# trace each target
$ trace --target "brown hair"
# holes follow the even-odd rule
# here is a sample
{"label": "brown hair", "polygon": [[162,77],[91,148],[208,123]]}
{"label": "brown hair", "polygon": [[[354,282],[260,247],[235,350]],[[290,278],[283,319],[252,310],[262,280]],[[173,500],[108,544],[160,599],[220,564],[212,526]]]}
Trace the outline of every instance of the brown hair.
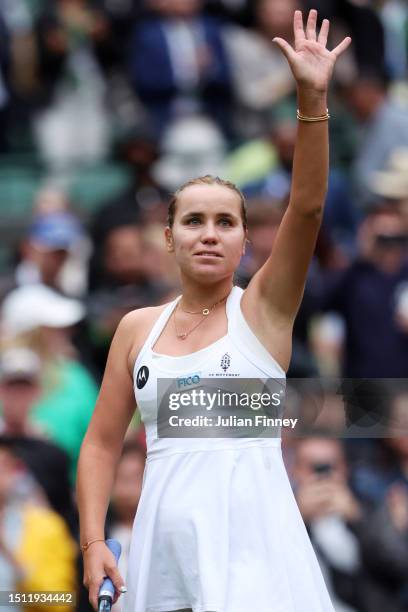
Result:
{"label": "brown hair", "polygon": [[175,214],[175,209],[178,197],[186,188],[195,185],[219,185],[230,189],[236,193],[239,196],[241,205],[241,219],[245,230],[247,227],[247,215],[245,199],[243,194],[235,184],[230,181],[222,179],[218,176],[206,175],[201,177],[195,178],[185,182],[173,195],[168,206],[168,216],[167,223],[170,228],[173,226]]}

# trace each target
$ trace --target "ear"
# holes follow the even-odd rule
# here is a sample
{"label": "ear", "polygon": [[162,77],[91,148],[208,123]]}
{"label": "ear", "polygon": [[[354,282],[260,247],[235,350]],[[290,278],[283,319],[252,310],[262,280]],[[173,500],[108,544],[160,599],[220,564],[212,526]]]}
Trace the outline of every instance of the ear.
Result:
{"label": "ear", "polygon": [[170,252],[174,252],[174,243],[171,228],[167,226],[165,229],[165,237],[167,252],[172,253]]}
{"label": "ear", "polygon": [[245,236],[242,248],[242,255],[245,255],[246,250],[246,246],[248,242],[249,244],[248,236],[248,232],[249,231],[245,230]]}

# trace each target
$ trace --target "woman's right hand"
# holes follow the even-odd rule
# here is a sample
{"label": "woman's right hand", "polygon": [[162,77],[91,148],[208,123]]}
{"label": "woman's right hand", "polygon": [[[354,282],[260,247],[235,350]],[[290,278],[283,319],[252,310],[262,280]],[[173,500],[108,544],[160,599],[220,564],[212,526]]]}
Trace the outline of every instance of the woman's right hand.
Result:
{"label": "woman's right hand", "polygon": [[120,595],[120,591],[121,587],[125,587],[124,581],[121,576],[117,567],[116,560],[113,554],[103,541],[94,543],[83,553],[84,567],[84,578],[83,583],[89,592],[89,600],[94,610],[98,611],[98,599],[99,591],[105,577],[109,577],[114,585],[115,589],[113,604],[116,602]]}

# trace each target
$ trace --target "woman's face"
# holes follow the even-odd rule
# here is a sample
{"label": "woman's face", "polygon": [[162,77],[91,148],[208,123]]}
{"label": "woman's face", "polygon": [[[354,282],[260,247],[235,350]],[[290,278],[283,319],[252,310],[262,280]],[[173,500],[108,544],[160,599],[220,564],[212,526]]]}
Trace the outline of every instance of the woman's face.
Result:
{"label": "woman's face", "polygon": [[219,281],[232,275],[238,266],[244,251],[246,235],[241,216],[241,204],[239,196],[232,189],[219,185],[192,185],[183,190],[177,199],[173,228],[166,228],[166,241],[168,250],[175,253],[176,260],[183,274],[192,279],[212,282]]}

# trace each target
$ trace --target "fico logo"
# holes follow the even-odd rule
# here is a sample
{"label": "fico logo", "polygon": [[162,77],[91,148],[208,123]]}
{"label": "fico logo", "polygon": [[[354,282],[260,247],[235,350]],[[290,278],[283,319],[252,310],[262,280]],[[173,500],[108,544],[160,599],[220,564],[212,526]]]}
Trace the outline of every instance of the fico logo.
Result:
{"label": "fico logo", "polygon": [[149,376],[149,370],[147,366],[143,365],[139,369],[137,373],[136,380],[137,387],[138,389],[142,389],[146,384],[148,380]]}
{"label": "fico logo", "polygon": [[196,384],[200,382],[200,376],[196,373],[190,375],[186,377],[177,378],[177,387],[180,388],[187,387]]}

